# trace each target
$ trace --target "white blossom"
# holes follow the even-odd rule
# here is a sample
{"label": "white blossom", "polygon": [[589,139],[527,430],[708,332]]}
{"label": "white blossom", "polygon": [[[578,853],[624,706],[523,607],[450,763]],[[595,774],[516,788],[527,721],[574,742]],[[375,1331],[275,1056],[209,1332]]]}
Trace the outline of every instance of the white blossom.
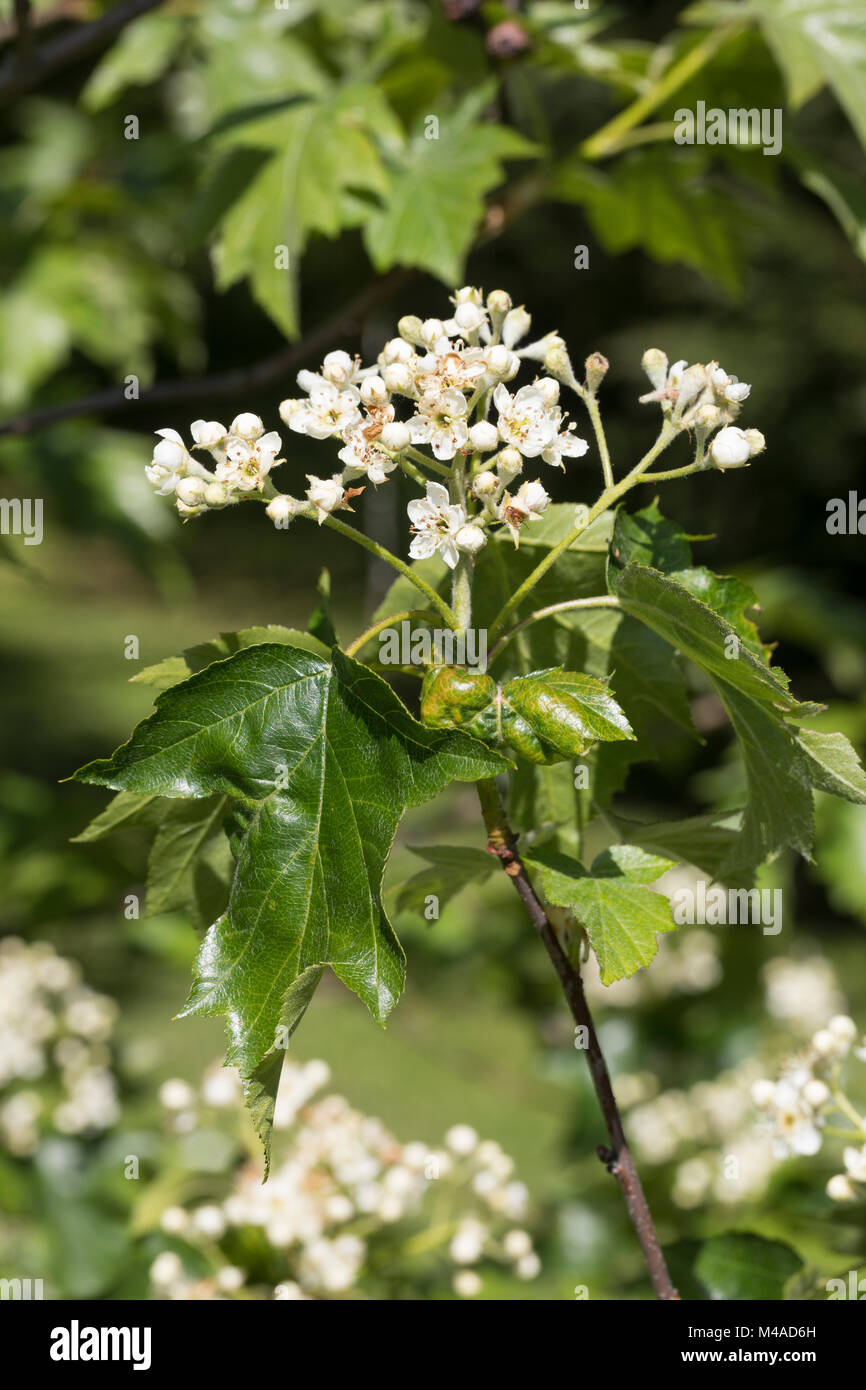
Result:
{"label": "white blossom", "polygon": [[418,403],[418,412],[408,421],[412,443],[429,443],[436,459],[444,461],[452,459],[457,451],[468,443],[467,402],[461,391],[451,388],[437,394],[431,393],[423,395]]}
{"label": "white blossom", "polygon": [[438,551],[447,565],[452,569],[456,566],[459,556],[456,535],[468,523],[464,508],[458,504],[451,504],[446,488],[439,483],[429,482],[426,488],[426,499],[412,499],[406,507],[414,534],[409,553],[414,559],[427,558]]}

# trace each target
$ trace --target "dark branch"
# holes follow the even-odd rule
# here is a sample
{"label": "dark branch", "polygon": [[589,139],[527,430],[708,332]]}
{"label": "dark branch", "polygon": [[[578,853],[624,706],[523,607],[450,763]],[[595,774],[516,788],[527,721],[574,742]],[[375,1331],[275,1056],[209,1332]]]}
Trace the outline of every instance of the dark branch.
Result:
{"label": "dark branch", "polygon": [[[161,4],[163,0],[125,0],[92,22],[78,26],[26,56],[28,61],[23,62],[20,47],[17,53],[9,57],[0,72],[0,105],[6,105],[24,93],[105,46],[130,22]],[[21,11],[30,7],[16,0],[16,12],[21,36]]]}
{"label": "dark branch", "polygon": [[659,1299],[673,1301],[680,1297],[670,1278],[635,1164],[627,1143],[609,1074],[586,998],[581,977],[566,955],[543,906],[534,889],[516,849],[516,839],[507,821],[495,781],[491,779],[477,784],[489,841],[488,850],[497,856],[519,895],[554,965],[575,1022],[586,1030],[588,1065],[610,1140],[610,1148],[599,1146],[599,1156],[618,1181],[645,1257],[654,1289]]}
{"label": "dark branch", "polygon": [[337,313],[326,320],[303,340],[251,366],[199,378],[186,379],[158,384],[135,399],[127,399],[120,385],[0,424],[0,435],[24,436],[70,419],[93,414],[104,415],[138,406],[171,404],[203,398],[234,397],[286,378],[294,369],[313,360],[337,340],[357,335],[364,317],[414,277],[415,272],[400,269],[374,281]]}

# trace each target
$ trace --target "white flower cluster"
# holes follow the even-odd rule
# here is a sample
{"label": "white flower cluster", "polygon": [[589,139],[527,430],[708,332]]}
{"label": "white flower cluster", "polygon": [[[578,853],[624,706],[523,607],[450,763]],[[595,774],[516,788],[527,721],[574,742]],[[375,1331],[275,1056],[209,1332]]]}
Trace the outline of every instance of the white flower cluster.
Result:
{"label": "white flower cluster", "polygon": [[[528,1232],[510,1224],[525,1217],[529,1200],[525,1186],[513,1179],[513,1162],[494,1141],[482,1141],[467,1124],[451,1127],[441,1148],[432,1151],[422,1142],[401,1144],[379,1120],[360,1113],[337,1094],[310,1102],[330,1078],[325,1062],[285,1063],[275,1114],[275,1129],[293,1129],[288,1155],[263,1186],[258,1165],[246,1164],[236,1173],[233,1188],[223,1200],[192,1207],[168,1206],[161,1215],[162,1231],[208,1255],[215,1271],[204,1280],[190,1275],[176,1250],[162,1251],[150,1268],[155,1296],[176,1299],[264,1296],[252,1283],[251,1273],[222,1256],[221,1241],[235,1251],[246,1247],[232,1238],[232,1232],[255,1227],[271,1254],[271,1264],[285,1268],[286,1276],[271,1292],[278,1299],[330,1298],[352,1291],[366,1270],[372,1245],[378,1242],[377,1266],[385,1243],[394,1269],[408,1269],[413,1232],[424,1229],[425,1206],[432,1192],[451,1212],[430,1248],[440,1245],[442,1269],[456,1266],[452,1284],[459,1295],[471,1296],[483,1290],[478,1264],[489,1259],[511,1266],[518,1277],[531,1280],[541,1269]],[[212,1068],[206,1075],[199,1097],[184,1081],[165,1082],[161,1095],[175,1129],[188,1130],[199,1106],[234,1107],[241,1094],[236,1072]]]}
{"label": "white flower cluster", "polygon": [[[411,556],[421,559],[438,551],[453,569],[461,553],[473,556],[485,543],[491,525],[506,524],[517,544],[520,526],[540,518],[550,499],[539,481],[524,482],[513,496],[506,490],[530,458],[564,469],[564,459],[584,456],[589,446],[567,422],[559,404],[560,382],[572,377],[564,342],[554,333],[520,347],[531,326],[531,316],[500,289],[488,295],[469,285],[454,292],[452,315],[445,320],[406,316],[399,321],[397,336],[387,341],[374,364],[365,366],[341,349],[327,354],[319,371],[302,370],[296,379],[303,395],[281,401],[278,412],[290,431],[317,440],[338,440],[341,470],[324,477],[309,474],[305,498],[275,493],[268,477],[282,444],[278,433],[266,433],[258,416],[239,415],[228,430],[216,422],[196,421],[190,426],[195,449],[209,451],[216,463],[211,474],[194,458],[175,430],[163,429],[146,476],[161,494],[175,494],[179,511],[186,517],[242,500],[244,495],[262,494],[270,519],[282,530],[299,514],[323,521],[335,511],[347,508],[367,483],[380,486],[399,465],[418,481],[418,463],[449,474],[458,455],[465,476],[449,490],[436,481],[427,485],[426,497],[408,504],[413,533]],[[550,372],[510,393],[506,384],[514,379],[524,359],[541,363]],[[399,401],[405,402],[404,419],[396,417]]]}
{"label": "white flower cluster", "polygon": [[752,1087],[752,1100],[762,1110],[773,1135],[774,1152],[779,1159],[792,1155],[813,1156],[822,1147],[822,1130],[828,1115],[837,1111],[852,1125],[851,1136],[862,1143],[862,1147],[847,1146],[842,1153],[847,1172],[831,1178],[827,1186],[828,1195],[835,1200],[853,1200],[859,1195],[854,1184],[866,1182],[866,1117],[860,1115],[841,1088],[841,1067],[850,1054],[866,1062],[866,1038],[855,1047],[859,1030],[850,1016],[839,1014],[814,1033],[805,1053],[785,1064],[778,1080],[759,1078]]}
{"label": "white flower cluster", "polygon": [[37,1150],[44,1128],[68,1135],[87,1135],[105,1130],[118,1119],[117,1087],[110,1065],[109,1043],[118,1011],[113,1001],[82,984],[78,965],[58,955],[48,942],[27,943],[13,936],[0,940],[0,1142],[16,1157],[30,1156]]}
{"label": "white flower cluster", "polygon": [[160,443],[155,446],[151,463],[145,470],[148,480],[161,495],[175,494],[178,512],[185,517],[196,516],[205,511],[234,503],[251,493],[261,493],[271,469],[285,460],[277,458],[282,442],[277,432],[266,433],[261,418],[251,412],[237,415],[229,428],[216,421],[195,420],[190,427],[194,450],[210,454],[214,468],[211,472],[188,451],[181,436],[173,429],[159,429]]}
{"label": "white flower cluster", "polygon": [[716,362],[688,365],[685,358],[669,365],[667,355],[659,349],[649,349],[643,356],[642,365],[654,389],[640,398],[641,402],[659,402],[664,414],[683,428],[695,432],[702,449],[710,437],[709,454],[712,463],[720,470],[744,467],[766,447],[764,437],[757,429],[742,430],[733,424],[750,392],[750,386],[729,374]]}

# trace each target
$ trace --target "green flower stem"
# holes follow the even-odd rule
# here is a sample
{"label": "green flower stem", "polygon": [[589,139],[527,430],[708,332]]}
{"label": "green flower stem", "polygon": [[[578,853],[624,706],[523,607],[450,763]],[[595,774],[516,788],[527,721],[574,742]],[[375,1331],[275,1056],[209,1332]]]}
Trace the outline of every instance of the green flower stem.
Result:
{"label": "green flower stem", "polygon": [[500,611],[488,632],[488,641],[495,641],[502,631],[511,615],[519,606],[547,571],[573,543],[605,510],[639,482],[652,463],[681,431],[679,426],[666,421],[655,443],[625,478],[605,490],[583,519],[555,546],[547,554],[517,589]]}
{"label": "green flower stem", "polygon": [[452,629],[458,626],[454,613],[442,597],[408,565],[381,545],[354,528],[329,515],[325,520],[324,524],[358,544],[390,565],[414,584]]}
{"label": "green flower stem", "polygon": [[404,473],[423,488],[425,488],[428,480],[418,467],[410,461],[405,452],[391,456],[395,458]]}
{"label": "green flower stem", "polygon": [[636,1167],[626,1139],[610,1076],[587,1001],[580,973],[566,953],[519,855],[516,840],[504,810],[495,778],[479,780],[476,784],[488,838],[488,851],[496,856],[519,896],[553,964],[575,1023],[581,1029],[586,1040],[586,1056],[591,1078],[608,1133],[611,1147],[599,1147],[598,1154],[610,1173],[617,1179],[644,1255],[657,1298],[667,1301],[679,1300],[679,1295],[671,1280]]}
{"label": "green flower stem", "polygon": [[835,1089],[832,1093],[832,1098],[836,1109],[848,1119],[858,1132],[862,1132],[864,1125],[864,1118],[858,1112],[841,1090]]}
{"label": "green flower stem", "polygon": [[715,29],[671,66],[649,89],[586,140],[579,148],[580,155],[586,160],[599,160],[617,152],[626,141],[625,137],[647,117],[665,103],[669,97],[698,73],[733,36],[743,31],[742,24],[728,24]]}
{"label": "green flower stem", "polygon": [[660,472],[649,472],[644,477],[644,481],[648,482],[673,480],[684,477],[703,471],[708,471],[709,466],[705,460],[700,460],[682,468]]}
{"label": "green flower stem", "polygon": [[[461,553],[453,572],[452,589],[452,610],[457,622],[457,631],[463,635],[471,624],[473,563],[471,555]],[[452,503],[465,507],[467,462],[467,458],[459,453],[454,458],[450,491]],[[473,456],[473,464],[477,456]]]}
{"label": "green flower stem", "polygon": [[612,487],[614,483],[611,459],[597,399],[595,395],[582,387],[577,386],[577,391],[587,408],[593,428],[602,463],[604,482],[606,488]]}
{"label": "green flower stem", "polygon": [[866,1131],[859,1129],[846,1129],[830,1126],[823,1126],[821,1132],[823,1135],[836,1138],[840,1138],[859,1143],[866,1142]]}
{"label": "green flower stem", "polygon": [[492,663],[510,641],[524,628],[551,615],[561,612],[580,609],[606,607],[619,608],[619,599],[612,595],[603,595],[555,603],[537,610],[522,619],[500,637],[493,649],[488,655],[488,665]]}
{"label": "green flower stem", "polygon": [[352,657],[371,639],[387,628],[402,621],[415,619],[428,621],[437,619],[437,614],[431,609],[407,609],[387,616],[366,629],[345,648],[345,654]]}
{"label": "green flower stem", "polygon": [[450,479],[453,471],[440,462],[425,455],[410,444],[403,452],[403,455],[413,460],[417,463],[439,474],[445,478]]}
{"label": "green flower stem", "polygon": [[457,633],[464,634],[471,624],[472,606],[472,576],[473,564],[471,556],[461,553],[454,571],[452,585],[452,609],[456,622]]}

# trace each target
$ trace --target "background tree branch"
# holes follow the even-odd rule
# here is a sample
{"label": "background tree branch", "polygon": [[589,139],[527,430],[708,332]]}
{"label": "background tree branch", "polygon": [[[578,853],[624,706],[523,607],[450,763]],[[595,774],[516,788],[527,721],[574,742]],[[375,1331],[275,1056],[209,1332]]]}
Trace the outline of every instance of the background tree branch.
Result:
{"label": "background tree branch", "polygon": [[417,272],[400,268],[373,281],[338,312],[325,320],[304,339],[252,365],[207,376],[160,383],[133,399],[127,399],[120,385],[0,423],[0,436],[25,436],[73,418],[94,414],[106,415],[134,407],[236,395],[277,382],[332,345],[335,339],[357,336],[366,314],[416,277]]}
{"label": "background tree branch", "polygon": [[[39,85],[107,44],[132,21],[161,4],[164,0],[125,0],[92,22],[77,27],[30,52],[30,32],[27,26],[28,48],[26,54],[20,42],[15,52],[6,61],[0,71],[0,106],[8,104],[27,91]],[[23,37],[22,14],[30,6],[16,0],[16,14],[19,40]]]}

